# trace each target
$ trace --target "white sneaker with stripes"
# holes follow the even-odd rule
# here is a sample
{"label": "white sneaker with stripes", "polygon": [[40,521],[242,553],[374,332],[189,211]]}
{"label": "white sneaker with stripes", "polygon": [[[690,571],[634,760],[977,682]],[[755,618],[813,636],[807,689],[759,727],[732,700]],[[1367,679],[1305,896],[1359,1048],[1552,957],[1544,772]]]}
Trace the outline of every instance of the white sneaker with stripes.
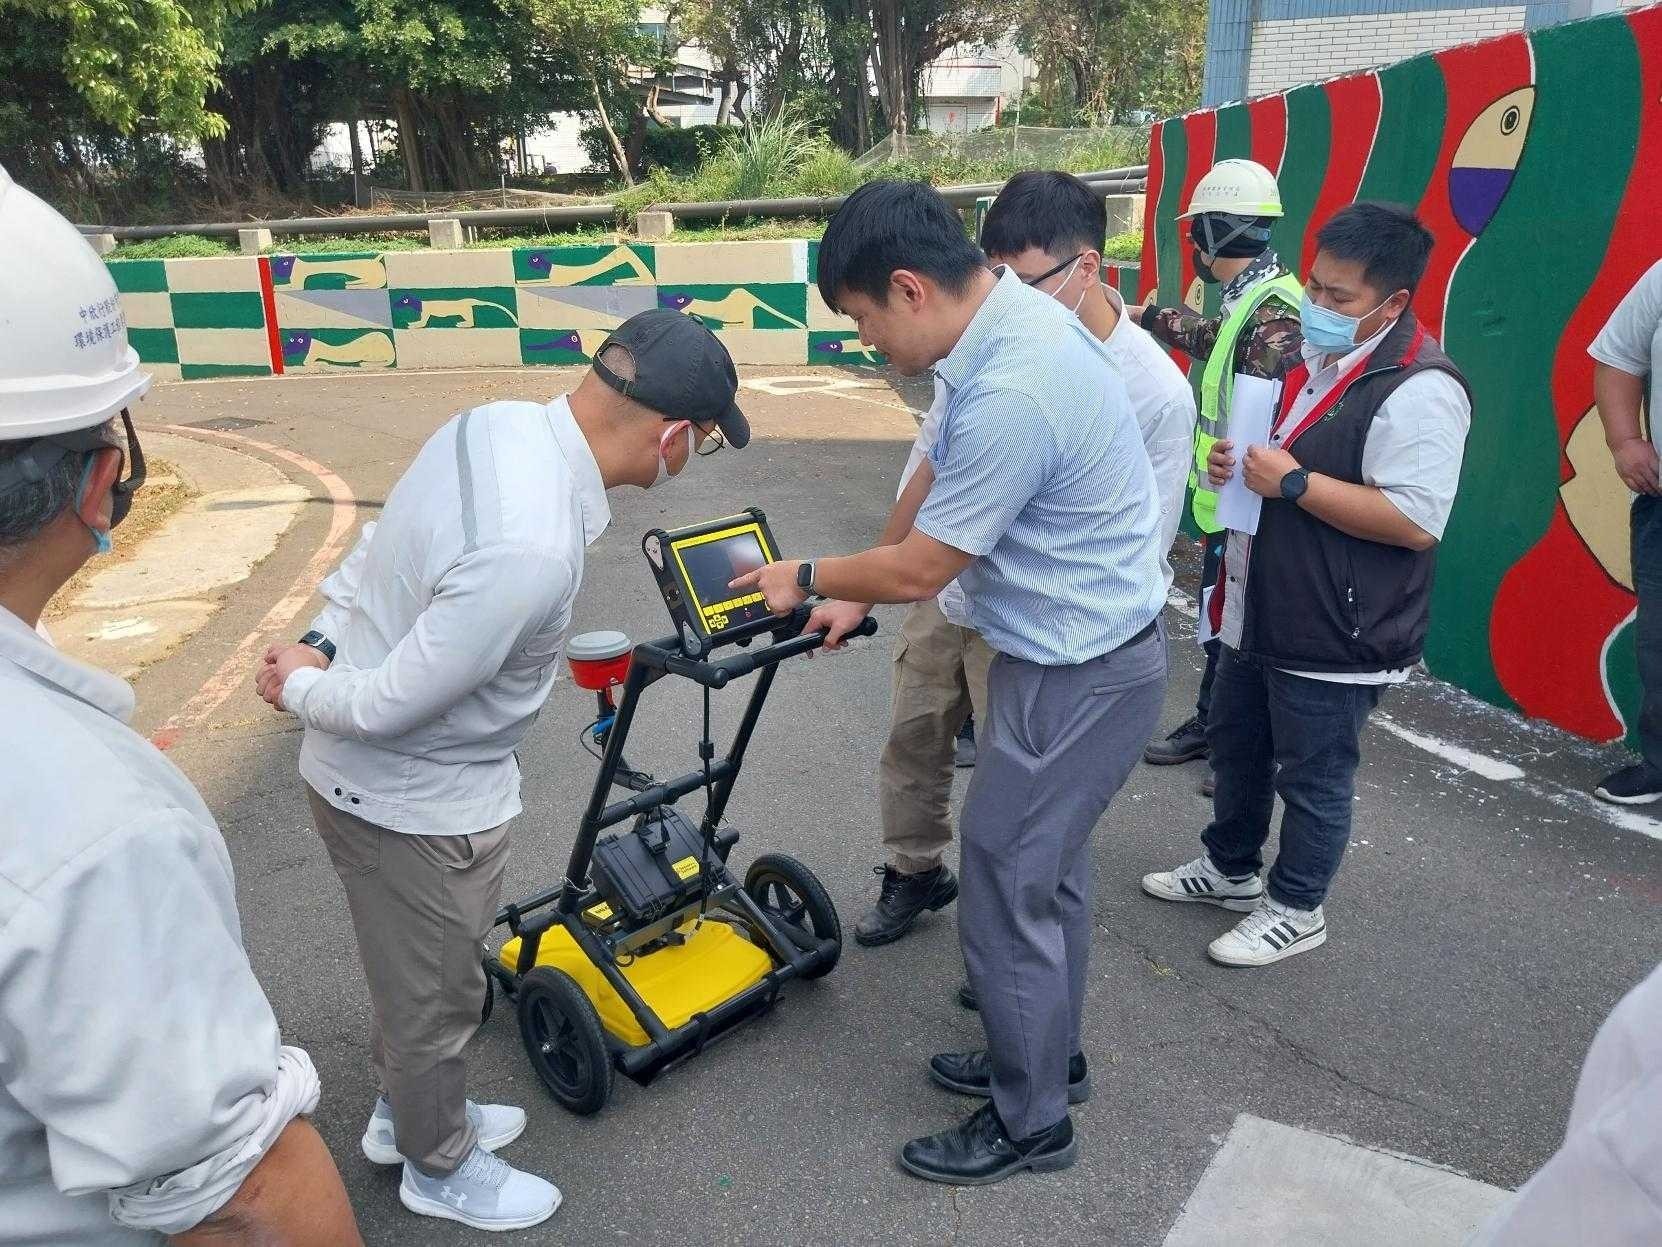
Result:
{"label": "white sneaker with stripes", "polygon": [[1310,911],[1294,909],[1265,896],[1263,903],[1232,930],[1212,942],[1208,947],[1209,957],[1224,965],[1245,967],[1267,965],[1315,948],[1326,941],[1325,919],[1322,906]]}
{"label": "white sneaker with stripes", "polygon": [[1144,892],[1161,900],[1206,903],[1239,912],[1248,912],[1257,908],[1264,894],[1262,882],[1256,873],[1233,879],[1226,876],[1213,865],[1208,855],[1203,853],[1199,858],[1169,871],[1155,872],[1143,876],[1141,885]]}

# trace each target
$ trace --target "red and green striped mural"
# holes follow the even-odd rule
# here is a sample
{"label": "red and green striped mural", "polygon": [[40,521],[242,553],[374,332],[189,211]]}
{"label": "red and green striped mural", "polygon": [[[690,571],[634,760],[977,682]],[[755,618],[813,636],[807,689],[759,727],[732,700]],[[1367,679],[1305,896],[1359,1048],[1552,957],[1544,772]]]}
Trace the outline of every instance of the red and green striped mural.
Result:
{"label": "red and green striped mural", "polygon": [[1615,472],[1594,407],[1589,344],[1623,295],[1662,252],[1662,10],[1651,8],[1463,46],[1263,99],[1176,117],[1153,128],[1141,292],[1202,307],[1217,294],[1194,279],[1186,237],[1175,219],[1196,181],[1217,158],[1249,155],[1277,172],[1286,211],[1273,240],[1283,260],[1303,271],[1311,259],[1315,230],[1334,210],[1357,198],[1414,204],[1438,241],[1414,308],[1472,382],[1476,402],[1459,497],[1442,549],[1426,660],[1433,673],[1493,702],[1594,739],[1619,739],[1637,720],[1638,689],[1632,641],[1633,599],[1625,489]]}

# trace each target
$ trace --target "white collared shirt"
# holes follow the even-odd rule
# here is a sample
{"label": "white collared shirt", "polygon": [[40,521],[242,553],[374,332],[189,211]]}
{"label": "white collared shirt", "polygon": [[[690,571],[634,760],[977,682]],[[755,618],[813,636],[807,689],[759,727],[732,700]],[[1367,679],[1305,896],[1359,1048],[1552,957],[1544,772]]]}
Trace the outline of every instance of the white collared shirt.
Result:
{"label": "white collared shirt", "polygon": [[[1365,439],[1361,468],[1362,482],[1378,489],[1404,516],[1434,538],[1441,540],[1456,496],[1471,413],[1470,400],[1458,380],[1442,369],[1429,369],[1409,377],[1387,397],[1376,412]],[[1393,320],[1347,354],[1324,364],[1325,354],[1307,342],[1300,349],[1310,372],[1301,391],[1272,431],[1271,444],[1276,446],[1356,367],[1364,363],[1395,324]],[[1237,650],[1243,637],[1252,537],[1234,530],[1228,531],[1225,564],[1227,580],[1219,639]],[[1317,672],[1289,670],[1289,674],[1339,683],[1396,684],[1409,678],[1408,668],[1367,672]],[[1247,448],[1235,450],[1238,466]]]}
{"label": "white collared shirt", "polygon": [[342,810],[389,829],[415,834],[470,834],[506,822],[521,810],[516,750],[553,686],[587,551],[611,517],[600,471],[564,396],[547,405],[510,401],[487,404],[456,416],[431,437],[394,488],[377,523],[367,526],[355,549],[320,589],[328,602],[312,625],[336,643],[337,656],[327,671],[301,667],[284,685],[283,702],[306,726],[300,772],[321,797]]}
{"label": "white collared shirt", "polygon": [[186,777],[128,724],[135,698],[126,682],[67,657],[7,610],[0,608],[0,1174],[0,1243],[153,1244],[195,1225],[226,1203],[289,1121],[316,1106],[317,1078],[304,1051],[281,1047],[278,1025],[244,952],[230,858],[215,821]]}
{"label": "white collared shirt", "polygon": [[1161,566],[1168,591],[1175,577],[1168,558],[1181,521],[1193,456],[1193,440],[1197,417],[1196,399],[1186,377],[1156,340],[1127,316],[1123,297],[1112,286],[1104,285],[1102,290],[1119,318],[1103,344],[1125,385],[1153,471],[1160,512],[1159,539]]}

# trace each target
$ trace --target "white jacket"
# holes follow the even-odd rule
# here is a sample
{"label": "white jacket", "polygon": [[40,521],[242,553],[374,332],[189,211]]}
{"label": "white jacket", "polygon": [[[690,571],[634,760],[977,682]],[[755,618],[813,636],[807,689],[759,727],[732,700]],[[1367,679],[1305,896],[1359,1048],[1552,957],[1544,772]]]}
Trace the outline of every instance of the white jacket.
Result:
{"label": "white jacket", "polygon": [[158,751],[126,725],[135,701],[125,682],[64,656],[7,610],[0,609],[0,1187],[0,1244],[147,1244],[190,1228],[225,1204],[292,1118],[315,1107],[319,1084],[305,1052],[280,1046],[278,1024],[244,954],[230,859],[217,825],[189,781]]}
{"label": "white jacket", "polygon": [[312,624],[338,646],[329,670],[301,667],[284,683],[283,702],[306,726],[299,769],[309,785],[334,806],[387,829],[416,834],[471,834],[506,822],[521,811],[516,751],[552,689],[587,549],[611,520],[603,480],[563,396],[553,403],[497,402],[460,414],[434,434],[393,489],[378,523],[366,526],[359,544],[321,588],[328,604]]}

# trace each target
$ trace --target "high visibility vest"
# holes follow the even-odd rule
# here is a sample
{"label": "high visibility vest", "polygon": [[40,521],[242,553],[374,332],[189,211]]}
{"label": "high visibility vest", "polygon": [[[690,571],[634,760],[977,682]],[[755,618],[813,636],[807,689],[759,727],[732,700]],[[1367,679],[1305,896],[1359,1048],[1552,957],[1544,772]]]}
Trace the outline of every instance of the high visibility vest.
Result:
{"label": "high visibility vest", "polygon": [[1221,530],[1216,517],[1217,492],[1208,475],[1207,460],[1213,446],[1223,434],[1222,413],[1228,406],[1235,374],[1234,359],[1237,340],[1255,311],[1269,297],[1278,296],[1292,308],[1300,307],[1303,286],[1292,274],[1283,274],[1255,285],[1232,309],[1220,328],[1217,340],[1205,363],[1201,382],[1200,405],[1190,477],[1192,518],[1201,531],[1212,534]]}

